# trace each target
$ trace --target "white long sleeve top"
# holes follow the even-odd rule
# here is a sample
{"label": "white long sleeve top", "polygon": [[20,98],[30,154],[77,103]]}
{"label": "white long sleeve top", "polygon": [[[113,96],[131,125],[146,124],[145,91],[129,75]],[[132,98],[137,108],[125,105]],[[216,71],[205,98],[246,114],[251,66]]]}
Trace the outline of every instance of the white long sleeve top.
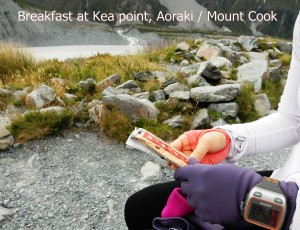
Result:
{"label": "white long sleeve top", "polygon": [[[300,14],[299,14],[294,27],[293,44],[293,50],[291,63],[285,88],[279,105],[278,112],[253,122],[244,124],[228,125],[218,127],[227,131],[231,137],[231,148],[228,157],[228,161],[236,161],[246,155],[250,155],[266,153],[279,150],[296,144],[300,142]],[[289,160],[285,164],[282,168],[274,172],[272,176],[281,180],[296,182],[300,189],[300,143],[294,149]],[[295,230],[300,230],[300,195],[298,192],[297,202],[297,206],[290,229]]]}

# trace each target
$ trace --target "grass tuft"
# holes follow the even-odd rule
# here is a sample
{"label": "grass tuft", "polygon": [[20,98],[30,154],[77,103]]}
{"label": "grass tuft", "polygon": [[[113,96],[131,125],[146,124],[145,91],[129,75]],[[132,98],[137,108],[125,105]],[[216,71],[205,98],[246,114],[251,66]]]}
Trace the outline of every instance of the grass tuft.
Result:
{"label": "grass tuft", "polygon": [[60,114],[51,112],[46,112],[42,113],[37,111],[38,112],[31,112],[13,119],[9,129],[14,137],[16,141],[22,143],[31,140],[37,139],[41,139],[47,136],[61,134],[62,130],[66,128],[70,124],[72,117],[71,111],[66,111]]}
{"label": "grass tuft", "polygon": [[35,64],[31,55],[22,50],[21,47],[13,44],[7,43],[4,43],[0,44],[0,79],[3,83],[4,84],[9,81],[10,81],[11,75],[18,73],[19,73],[23,74],[26,70],[31,69],[35,67]]}
{"label": "grass tuft", "polygon": [[255,98],[255,94],[254,89],[252,84],[246,84],[244,85],[243,86],[240,94],[237,98],[237,102],[239,106],[239,111],[238,116],[241,120],[243,122],[248,122],[256,120],[261,117],[259,116],[254,107]]}

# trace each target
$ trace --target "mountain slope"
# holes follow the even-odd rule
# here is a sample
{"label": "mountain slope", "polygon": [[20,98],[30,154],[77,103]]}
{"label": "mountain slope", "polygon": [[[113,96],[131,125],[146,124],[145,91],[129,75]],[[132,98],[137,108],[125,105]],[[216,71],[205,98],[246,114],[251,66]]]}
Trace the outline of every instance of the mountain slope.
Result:
{"label": "mountain slope", "polygon": [[283,1],[281,0],[238,0],[195,0],[206,8],[211,11],[216,11],[222,13],[236,13],[242,11],[246,15],[251,11],[256,11],[260,13],[269,13],[272,11],[277,14],[278,21],[270,22],[263,21],[262,23],[257,23],[256,25],[248,20],[246,22],[216,22],[217,25],[220,26],[224,25],[233,31],[239,34],[252,34],[254,30],[250,28],[255,27],[257,31],[263,34],[279,37],[292,38],[293,26],[296,20],[300,7],[300,1],[296,0]]}

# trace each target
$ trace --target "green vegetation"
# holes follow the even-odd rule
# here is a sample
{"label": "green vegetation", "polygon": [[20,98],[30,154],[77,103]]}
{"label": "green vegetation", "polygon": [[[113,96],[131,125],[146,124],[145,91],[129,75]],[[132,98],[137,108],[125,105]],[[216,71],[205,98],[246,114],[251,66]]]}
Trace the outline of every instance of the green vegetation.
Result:
{"label": "green vegetation", "polygon": [[143,128],[153,133],[163,139],[167,141],[172,140],[177,137],[181,134],[188,129],[187,125],[183,125],[183,127],[179,128],[173,128],[168,125],[164,124],[160,119],[156,120],[152,120],[143,118],[134,123],[131,122],[130,119],[121,113],[115,108],[106,108],[103,112],[100,121],[100,128],[108,137],[122,142],[126,141],[131,132],[137,127]]}
{"label": "green vegetation", "polygon": [[44,112],[30,112],[16,118],[12,120],[12,122],[9,128],[16,141],[20,143],[25,142],[31,140],[44,138],[45,136],[61,134],[62,130],[66,128],[70,123],[72,118],[72,114],[70,111],[66,111],[62,113]]}
{"label": "green vegetation", "polygon": [[284,86],[279,82],[273,83],[269,81],[264,81],[266,82],[263,82],[262,92],[267,94],[271,104],[271,109],[277,109],[280,101],[281,96],[283,92]]}
{"label": "green vegetation", "polygon": [[278,56],[280,57],[279,58],[281,61],[283,66],[286,66],[290,64],[291,60],[291,55],[287,54],[282,54]]}
{"label": "green vegetation", "polygon": [[21,49],[22,48],[18,46],[13,44],[3,43],[2,45],[0,42],[0,86],[10,81],[11,81],[11,77],[12,77],[16,74],[24,74],[25,72],[35,68],[35,64],[32,57]]}
{"label": "green vegetation", "polygon": [[237,98],[237,102],[239,106],[239,111],[238,116],[241,120],[243,122],[248,122],[256,120],[259,118],[259,115],[254,108],[255,94],[253,87],[251,84],[247,84],[243,85],[240,95]]}

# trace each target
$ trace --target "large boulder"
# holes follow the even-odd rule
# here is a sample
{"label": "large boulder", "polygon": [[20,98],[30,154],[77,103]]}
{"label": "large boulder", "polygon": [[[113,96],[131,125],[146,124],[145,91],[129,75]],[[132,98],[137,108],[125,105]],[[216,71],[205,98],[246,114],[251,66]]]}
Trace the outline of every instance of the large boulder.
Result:
{"label": "large boulder", "polygon": [[193,74],[197,72],[201,64],[202,63],[194,63],[196,64],[189,65],[181,68],[180,72],[186,75],[188,75]]}
{"label": "large boulder", "polygon": [[189,91],[188,87],[187,87],[184,85],[180,83],[176,82],[176,83],[168,85],[165,89],[164,87],[164,91],[166,95],[169,95],[174,92],[179,91]]}
{"label": "large boulder", "polygon": [[191,128],[192,129],[198,129],[205,128],[209,123],[209,118],[207,109],[200,109],[195,115],[192,121]]}
{"label": "large boulder", "polygon": [[123,94],[127,94],[129,91],[129,89],[117,88],[111,87],[113,86],[109,86],[103,90],[102,95],[103,96],[109,96]]}
{"label": "large boulder", "polygon": [[143,71],[145,72],[140,72],[135,74],[134,79],[142,82],[146,82],[150,81],[154,79],[154,76],[152,72],[150,71]]}
{"label": "large boulder", "polygon": [[163,122],[165,124],[169,125],[169,126],[177,128],[177,127],[181,127],[183,123],[183,116],[179,115],[176,116],[171,118]]}
{"label": "large boulder", "polygon": [[238,82],[243,83],[244,83],[248,82],[253,84],[255,92],[258,92],[262,87],[262,83],[264,79],[268,79],[269,75],[268,70],[268,61],[264,60],[255,60],[251,62],[238,67],[237,69],[238,73],[237,71]]}
{"label": "large boulder", "polygon": [[136,122],[138,120],[143,117],[146,117],[152,119],[157,119],[157,114],[158,116],[159,111],[154,105],[153,103],[146,99],[138,99],[126,94],[121,94],[123,95],[104,96],[102,99],[103,104],[108,106],[112,106],[116,108],[123,114],[129,118],[132,122]]}
{"label": "large boulder", "polygon": [[137,83],[133,80],[128,80],[128,81],[116,87],[116,89],[123,89],[128,90],[133,93],[140,93],[141,91],[141,89]]}
{"label": "large boulder", "polygon": [[37,109],[42,108],[50,104],[56,100],[56,94],[52,88],[46,85],[42,85],[40,86],[29,94],[28,95],[26,99],[26,105],[30,107],[37,108]]}
{"label": "large boulder", "polygon": [[252,36],[245,36],[243,35],[238,38],[238,41],[246,51],[250,51],[254,50],[258,48],[258,44],[256,38]]}
{"label": "large boulder", "polygon": [[236,117],[237,113],[238,113],[239,107],[237,103],[235,102],[229,102],[227,103],[221,103],[211,104],[208,108],[215,110],[219,112],[225,117]]}
{"label": "large boulder", "polygon": [[241,84],[225,84],[227,85],[211,86],[207,86],[192,88],[191,91],[191,98],[196,102],[210,102],[208,103],[215,102],[228,102],[233,100],[237,96],[240,91],[241,87]]}
{"label": "large boulder", "polygon": [[97,88],[101,89],[106,88],[109,86],[115,85],[116,84],[120,84],[121,79],[121,75],[117,74],[114,74],[110,76],[101,81],[102,82],[97,83]]}
{"label": "large boulder", "polygon": [[262,116],[268,115],[270,113],[271,105],[268,96],[265,94],[258,94],[260,95],[256,95],[256,99],[254,103],[255,110]]}
{"label": "large boulder", "polygon": [[199,49],[196,55],[197,57],[207,59],[205,60],[209,60],[216,57],[221,56],[222,52],[222,50],[217,46],[211,44],[205,43],[207,44],[203,44]]}
{"label": "large boulder", "polygon": [[205,78],[206,81],[210,83],[217,83],[221,80],[222,76],[222,74],[220,70],[217,67],[210,63],[208,63],[201,73],[200,75],[204,78]]}

